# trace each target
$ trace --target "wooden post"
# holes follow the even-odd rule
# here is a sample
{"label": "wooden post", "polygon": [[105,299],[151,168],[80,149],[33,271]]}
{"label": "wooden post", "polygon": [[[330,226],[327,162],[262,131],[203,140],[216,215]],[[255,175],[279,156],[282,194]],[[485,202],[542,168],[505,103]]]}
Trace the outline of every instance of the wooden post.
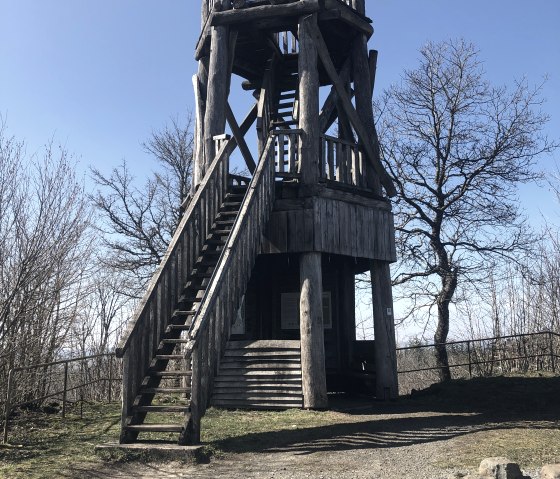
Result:
{"label": "wooden post", "polygon": [[301,181],[303,185],[315,185],[319,178],[319,167],[320,155],[319,140],[320,136],[319,121],[319,79],[317,61],[317,47],[312,35],[312,28],[317,26],[317,18],[314,14],[300,18],[299,27],[299,35],[300,49],[298,57],[299,79],[299,125],[302,131],[300,137],[300,162],[299,167],[301,175]]}
{"label": "wooden post", "polygon": [[300,325],[301,347],[302,385],[304,399],[303,404],[304,408],[317,409],[324,409],[328,406],[326,380],[322,306],[322,278],[321,253],[312,252],[300,255],[300,282],[301,286],[300,301]]}
{"label": "wooden post", "polygon": [[[193,78],[193,82],[195,97],[195,133],[194,138],[195,142],[194,153],[193,184],[195,189],[202,180],[206,163],[204,151],[204,127],[208,80],[209,60],[209,56],[203,56],[198,63],[198,72]],[[203,0],[201,8],[201,31],[204,32],[209,13],[208,3]]]}
{"label": "wooden post", "polygon": [[373,260],[371,264],[371,274],[375,343],[376,392],[376,398],[383,400],[396,399],[398,395],[397,360],[392,296],[390,270],[390,266],[387,262]]}
{"label": "wooden post", "polygon": [[[357,34],[352,50],[352,57],[354,84],[356,111],[362,123],[370,134],[374,136],[375,128],[372,105],[372,81],[370,75],[370,66],[368,58],[367,39],[364,34]],[[365,170],[365,174],[368,187],[372,188],[375,194],[381,194],[381,187],[379,179],[373,169],[371,164],[366,163]],[[365,8],[362,1],[359,1],[357,7],[358,12],[364,14]],[[376,141],[373,146],[378,150],[375,152],[379,159],[378,145]]]}
{"label": "wooden post", "polygon": [[[227,96],[229,81],[229,27],[221,26],[212,27],[211,40],[211,49],[208,72],[208,83],[204,124],[204,172],[213,160],[216,154],[214,137],[224,133],[226,120],[226,114]],[[223,3],[223,8],[227,8],[230,2],[226,0]]]}

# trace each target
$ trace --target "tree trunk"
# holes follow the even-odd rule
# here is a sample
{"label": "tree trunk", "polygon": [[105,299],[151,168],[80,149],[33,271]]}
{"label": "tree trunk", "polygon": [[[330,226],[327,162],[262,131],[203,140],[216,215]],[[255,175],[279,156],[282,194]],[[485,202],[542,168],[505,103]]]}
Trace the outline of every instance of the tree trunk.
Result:
{"label": "tree trunk", "polygon": [[457,270],[454,269],[442,276],[442,287],[437,297],[438,322],[436,331],[434,336],[436,365],[439,369],[439,373],[440,381],[442,382],[451,380],[451,373],[450,371],[446,343],[449,330],[449,306],[457,286]]}

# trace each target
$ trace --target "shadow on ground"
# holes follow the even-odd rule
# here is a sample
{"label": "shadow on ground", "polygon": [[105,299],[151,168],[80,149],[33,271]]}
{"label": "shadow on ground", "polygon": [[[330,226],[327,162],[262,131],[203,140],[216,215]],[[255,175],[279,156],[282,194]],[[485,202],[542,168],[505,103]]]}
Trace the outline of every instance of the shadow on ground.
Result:
{"label": "shadow on ground", "polygon": [[390,404],[376,403],[365,398],[331,397],[331,409],[350,414],[348,422],[323,426],[295,429],[245,435],[216,442],[216,447],[225,452],[292,452],[296,454],[308,454],[323,451],[398,447],[450,439],[462,435],[489,430],[522,428],[541,429],[558,428],[560,424],[560,377],[537,377],[533,378],[501,377],[453,381],[447,384],[439,384]]}

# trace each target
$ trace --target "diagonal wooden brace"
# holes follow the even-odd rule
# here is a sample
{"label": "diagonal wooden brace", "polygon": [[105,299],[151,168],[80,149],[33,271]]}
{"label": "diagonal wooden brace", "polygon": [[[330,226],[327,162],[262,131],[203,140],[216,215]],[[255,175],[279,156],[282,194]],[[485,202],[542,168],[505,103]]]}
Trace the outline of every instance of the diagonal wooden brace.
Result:
{"label": "diagonal wooden brace", "polygon": [[391,197],[396,196],[396,189],[391,179],[381,163],[379,155],[379,146],[375,139],[374,131],[369,134],[361,121],[344,87],[344,83],[340,78],[332,61],[327,47],[320,31],[317,27],[312,26],[312,32],[313,38],[316,44],[319,57],[326,71],[336,90],[342,107],[358,136],[368,158],[386,191],[387,195]]}

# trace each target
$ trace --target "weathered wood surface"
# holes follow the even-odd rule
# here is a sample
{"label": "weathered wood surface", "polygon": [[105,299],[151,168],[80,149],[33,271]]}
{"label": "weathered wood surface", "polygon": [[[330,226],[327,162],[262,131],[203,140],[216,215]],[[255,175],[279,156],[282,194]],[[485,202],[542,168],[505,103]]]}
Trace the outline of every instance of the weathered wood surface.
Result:
{"label": "weathered wood surface", "polygon": [[328,406],[325,364],[324,335],[323,331],[322,284],[321,253],[301,253],[300,260],[300,324],[301,362],[303,401],[304,408],[317,409],[323,409]]}
{"label": "weathered wood surface", "polygon": [[320,8],[318,0],[303,0],[285,5],[266,5],[255,7],[248,9],[223,11],[214,13],[211,21],[213,26],[224,25],[230,25],[236,23],[248,23],[257,20],[273,19],[279,17],[292,17],[318,12]]}
{"label": "weathered wood surface", "polygon": [[[200,420],[208,405],[212,389],[212,384],[230,332],[231,323],[239,307],[260,247],[263,232],[273,206],[274,198],[274,181],[273,138],[270,137],[260,159],[232,231],[224,248],[188,333],[190,341],[187,346],[187,352],[192,351],[193,356],[192,385],[193,395],[192,399],[196,406],[186,418],[186,430],[192,431],[194,436],[187,438],[188,442],[199,440]],[[198,356],[202,357],[202,361],[193,361]]]}
{"label": "weathered wood surface", "polygon": [[226,118],[229,125],[239,148],[245,161],[247,167],[250,173],[255,173],[256,165],[249,148],[245,140],[244,135],[236,120],[235,116],[228,102],[226,106]]}
{"label": "weathered wood surface", "polygon": [[366,163],[358,145],[351,141],[347,141],[326,135],[321,136],[321,157],[320,176],[325,179],[342,183],[359,188],[367,188],[367,180],[365,172]]}
{"label": "weathered wood surface", "polygon": [[373,166],[381,182],[389,196],[394,196],[396,191],[391,179],[381,164],[379,156],[376,152],[379,149],[373,143],[371,135],[363,124],[353,106],[341,80],[333,64],[327,47],[320,31],[314,25],[309,26],[313,31],[313,35],[319,56],[324,67],[336,90],[343,108],[357,134],[370,162]]}
{"label": "weathered wood surface", "polygon": [[162,335],[169,321],[180,291],[188,280],[196,259],[200,256],[201,249],[227,191],[229,160],[227,153],[227,144],[225,144],[211,165],[188,207],[176,231],[160,265],[151,280],[146,291],[124,333],[116,351],[117,357],[124,357],[123,386],[123,420],[130,415],[131,407],[140,385],[158,348]]}
{"label": "weathered wood surface", "polygon": [[376,388],[376,398],[383,400],[389,400],[398,398],[398,382],[394,318],[390,269],[389,263],[380,261],[371,261],[372,298],[374,322],[375,350]]}
{"label": "weathered wood surface", "polygon": [[[355,97],[356,111],[359,118],[366,129],[374,137],[373,146],[375,156],[380,159],[379,143],[377,138],[372,106],[372,83],[370,71],[370,66],[368,58],[367,41],[366,35],[357,35],[352,46],[352,56]],[[371,164],[366,164],[366,169],[365,174],[368,186],[377,194],[381,194],[381,187],[379,179],[373,170]],[[363,9],[363,4],[358,7]]]}
{"label": "weathered wood surface", "polygon": [[299,156],[298,147],[300,130],[294,130],[275,130],[275,161],[276,177],[283,178],[295,177],[299,176],[297,172],[298,170]]}
{"label": "weathered wood surface", "polygon": [[[360,258],[376,259],[391,262],[397,261],[394,239],[393,215],[387,203],[362,200],[363,204],[325,197],[315,197],[304,203],[291,202],[286,200],[277,201],[275,209],[272,213],[264,235],[261,252],[265,254],[309,252],[313,251],[343,255]],[[342,194],[337,194],[342,198],[346,197]]]}
{"label": "weathered wood surface", "polygon": [[316,43],[313,38],[313,33],[317,28],[317,15],[310,15],[301,18],[299,25],[298,34],[300,45],[300,52],[298,56],[299,84],[299,126],[301,130],[299,150],[299,170],[302,185],[308,185],[316,184],[319,177],[319,160],[320,156],[319,149],[319,79]]}
{"label": "weathered wood surface", "polygon": [[214,136],[224,133],[226,122],[226,110],[230,77],[230,36],[228,27],[219,26],[212,28],[211,35],[211,46],[208,71],[208,83],[204,124],[205,163],[204,168],[207,168],[210,161],[215,157],[214,142]]}

